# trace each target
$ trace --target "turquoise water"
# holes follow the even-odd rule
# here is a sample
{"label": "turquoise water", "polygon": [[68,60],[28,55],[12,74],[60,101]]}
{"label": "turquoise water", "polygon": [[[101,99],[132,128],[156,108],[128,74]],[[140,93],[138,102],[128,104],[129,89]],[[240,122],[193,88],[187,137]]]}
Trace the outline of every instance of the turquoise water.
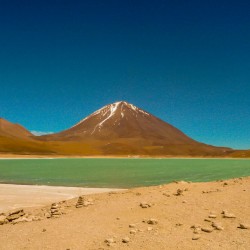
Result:
{"label": "turquoise water", "polygon": [[0,160],[0,183],[30,184],[47,185],[77,186],[86,187],[110,187],[123,188],[156,185],[172,182],[174,180],[182,180],[198,182],[218,180],[219,179],[227,179],[237,177],[250,176],[250,160],[236,159],[25,159],[19,160]]}

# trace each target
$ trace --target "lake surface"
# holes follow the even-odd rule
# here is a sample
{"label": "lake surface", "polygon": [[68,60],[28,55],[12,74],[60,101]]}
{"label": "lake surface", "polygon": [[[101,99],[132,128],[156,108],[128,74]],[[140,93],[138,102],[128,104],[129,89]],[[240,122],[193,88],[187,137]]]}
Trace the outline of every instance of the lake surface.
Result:
{"label": "lake surface", "polygon": [[196,182],[213,181],[213,180],[226,179],[237,177],[250,176],[250,160],[242,159],[13,159],[7,160],[0,160],[0,183],[25,184],[50,185],[67,186],[124,188],[155,185],[167,183],[177,180],[183,180]]}

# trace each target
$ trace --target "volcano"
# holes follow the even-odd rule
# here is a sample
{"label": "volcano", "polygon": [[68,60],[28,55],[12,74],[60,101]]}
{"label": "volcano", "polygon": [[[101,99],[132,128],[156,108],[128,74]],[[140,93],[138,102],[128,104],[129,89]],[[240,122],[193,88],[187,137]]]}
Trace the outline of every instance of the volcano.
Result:
{"label": "volcano", "polygon": [[109,140],[121,138],[139,138],[147,140],[161,140],[165,143],[178,144],[188,143],[189,144],[195,144],[196,142],[187,136],[178,129],[147,112],[131,104],[124,101],[120,101],[103,107],[90,115],[69,129],[56,134],[46,136],[47,138],[59,140],[93,139],[102,140]]}
{"label": "volcano", "polygon": [[71,145],[75,142],[81,143],[85,143],[85,147],[90,148],[102,155],[191,155],[223,155],[230,149],[226,148],[215,147],[198,142],[189,137],[178,129],[144,110],[124,101],[120,101],[105,106],[91,114],[70,128],[58,133],[39,137],[40,140],[67,143],[64,145]]}

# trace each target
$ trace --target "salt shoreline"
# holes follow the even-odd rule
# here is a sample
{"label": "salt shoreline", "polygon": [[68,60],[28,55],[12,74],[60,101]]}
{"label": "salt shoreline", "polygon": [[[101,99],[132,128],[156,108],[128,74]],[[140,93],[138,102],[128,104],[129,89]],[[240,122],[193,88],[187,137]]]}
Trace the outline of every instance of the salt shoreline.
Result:
{"label": "salt shoreline", "polygon": [[38,207],[48,205],[49,203],[56,202],[63,200],[71,199],[81,195],[93,194],[102,193],[113,191],[119,191],[124,189],[99,188],[93,188],[71,187],[56,186],[36,185],[27,185],[5,184],[0,184],[0,212],[2,212],[22,207],[22,208],[27,207]]}

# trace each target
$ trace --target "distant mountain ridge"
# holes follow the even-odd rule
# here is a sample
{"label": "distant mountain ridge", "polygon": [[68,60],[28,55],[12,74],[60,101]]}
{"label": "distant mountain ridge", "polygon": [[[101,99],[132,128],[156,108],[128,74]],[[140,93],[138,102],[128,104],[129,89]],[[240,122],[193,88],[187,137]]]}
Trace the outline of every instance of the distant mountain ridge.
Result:
{"label": "distant mountain ridge", "polygon": [[[40,136],[35,136],[23,127],[19,125],[11,123],[3,119],[0,119],[0,152],[6,152],[22,154],[72,155],[89,156],[99,155],[100,156],[164,156],[195,156],[208,157],[212,156],[223,157],[237,151],[223,147],[216,147],[195,141],[178,129],[144,110],[124,101],[120,101],[105,106],[86,117],[70,128],[58,133]],[[234,155],[243,155],[250,155],[244,152],[239,152]]]}

